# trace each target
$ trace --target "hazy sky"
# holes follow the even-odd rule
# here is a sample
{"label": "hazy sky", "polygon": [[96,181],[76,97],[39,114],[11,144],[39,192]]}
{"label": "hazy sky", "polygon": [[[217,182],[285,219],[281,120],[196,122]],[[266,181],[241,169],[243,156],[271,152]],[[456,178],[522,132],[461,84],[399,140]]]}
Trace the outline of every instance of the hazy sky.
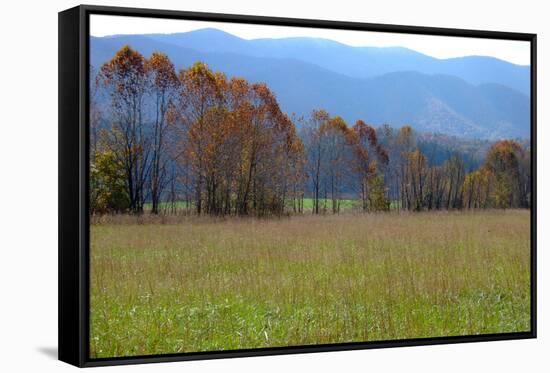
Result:
{"label": "hazy sky", "polygon": [[514,41],[419,35],[323,29],[261,25],[253,25],[229,23],[193,21],[135,17],[92,15],[90,23],[90,35],[96,36],[127,34],[172,33],[185,32],[205,28],[216,28],[245,39],[299,37],[314,37],[334,40],[351,46],[404,47],[438,58],[446,58],[473,55],[491,56],[517,64],[524,65],[530,65],[530,44],[526,41]]}

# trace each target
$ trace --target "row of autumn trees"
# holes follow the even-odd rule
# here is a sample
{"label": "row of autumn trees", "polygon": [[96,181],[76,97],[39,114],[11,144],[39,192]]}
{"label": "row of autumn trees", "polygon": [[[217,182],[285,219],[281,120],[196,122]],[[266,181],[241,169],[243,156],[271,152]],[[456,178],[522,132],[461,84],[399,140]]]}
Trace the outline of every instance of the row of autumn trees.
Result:
{"label": "row of autumn trees", "polygon": [[530,152],[515,141],[499,141],[490,148],[483,165],[475,170],[470,170],[461,157],[451,154],[445,162],[437,164],[419,150],[415,133],[409,125],[396,130],[386,125],[376,129],[360,120],[350,127],[342,118],[320,110],[313,111],[309,118],[291,118],[282,111],[274,95],[265,84],[248,82],[241,78],[227,78],[224,74],[210,70],[206,64],[200,62],[178,72],[166,55],[154,52],[148,59],[126,45],[96,71],[90,102],[90,202],[92,213],[130,212],[141,213],[146,209],[153,213],[183,211],[212,215],[250,215],[263,216],[305,212],[305,201],[312,201],[308,209],[315,214],[341,211],[342,200],[355,200],[358,209],[365,211],[384,211],[392,208],[418,211],[432,209],[530,207]]}

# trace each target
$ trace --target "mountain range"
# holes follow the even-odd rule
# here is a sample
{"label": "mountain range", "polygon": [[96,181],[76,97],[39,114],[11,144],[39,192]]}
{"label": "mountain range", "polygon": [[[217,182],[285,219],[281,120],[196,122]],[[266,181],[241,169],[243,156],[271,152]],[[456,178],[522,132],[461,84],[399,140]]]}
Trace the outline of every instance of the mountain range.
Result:
{"label": "mountain range", "polygon": [[206,62],[213,70],[223,71],[226,75],[243,77],[252,82],[265,82],[275,93],[284,112],[307,116],[314,109],[323,108],[333,115],[341,115],[350,125],[360,118],[374,125],[387,123],[397,127],[408,123],[420,131],[475,138],[497,139],[502,138],[528,138],[530,133],[530,68],[489,57],[478,56],[444,59],[437,59],[403,47],[380,48],[348,46],[331,40],[315,38],[297,38],[245,40],[216,29],[203,29],[185,33],[167,34],[124,35],[90,38],[90,63],[96,69],[111,58],[126,43],[147,57],[154,51],[166,53],[178,69],[187,67],[198,61]]}

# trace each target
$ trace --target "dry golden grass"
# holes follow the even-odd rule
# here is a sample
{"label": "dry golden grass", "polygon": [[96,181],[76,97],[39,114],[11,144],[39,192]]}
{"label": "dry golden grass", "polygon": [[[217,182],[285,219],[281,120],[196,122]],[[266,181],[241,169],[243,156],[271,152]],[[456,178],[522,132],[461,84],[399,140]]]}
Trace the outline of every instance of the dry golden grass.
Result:
{"label": "dry golden grass", "polygon": [[529,211],[484,211],[480,212],[438,212],[411,214],[348,215],[319,217],[307,216],[273,220],[239,219],[216,220],[184,218],[144,223],[126,217],[92,225],[91,233],[91,357],[106,357],[364,341],[528,331],[530,323],[530,238]]}

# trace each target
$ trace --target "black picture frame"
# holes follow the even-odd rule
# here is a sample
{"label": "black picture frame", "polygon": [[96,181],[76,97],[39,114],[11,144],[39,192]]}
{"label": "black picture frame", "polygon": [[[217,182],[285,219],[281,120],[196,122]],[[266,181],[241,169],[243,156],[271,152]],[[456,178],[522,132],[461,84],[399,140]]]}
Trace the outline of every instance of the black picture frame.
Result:
{"label": "black picture frame", "polygon": [[[58,249],[59,271],[59,335],[59,360],[81,367],[226,358],[394,347],[506,340],[536,338],[537,323],[536,312],[536,222],[537,216],[536,175],[536,104],[537,100],[536,57],[537,34],[394,25],[335,21],[268,17],[161,10],[81,5],[59,13],[59,103],[59,245]],[[285,347],[213,352],[205,352],[97,359],[89,359],[89,281],[89,227],[88,174],[89,162],[88,139],[89,135],[88,98],[89,19],[93,14],[224,22],[371,31],[529,41],[531,46],[531,169],[532,176],[531,193],[532,199],[531,220],[531,327],[529,332],[442,337],[384,341]]]}

